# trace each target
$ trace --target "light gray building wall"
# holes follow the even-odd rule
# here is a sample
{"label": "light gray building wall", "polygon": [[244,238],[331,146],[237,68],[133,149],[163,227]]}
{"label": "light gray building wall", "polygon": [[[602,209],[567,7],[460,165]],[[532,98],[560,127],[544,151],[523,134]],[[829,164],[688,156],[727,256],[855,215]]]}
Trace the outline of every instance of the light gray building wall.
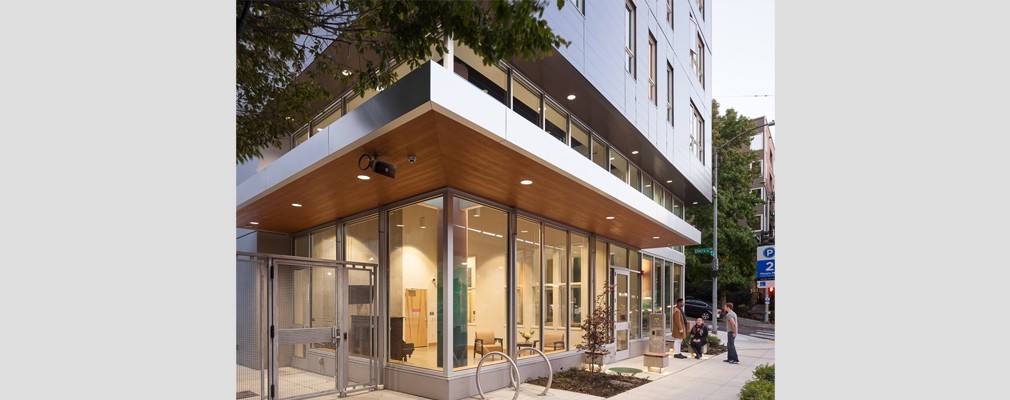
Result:
{"label": "light gray building wall", "polygon": [[[701,18],[697,0],[672,0],[673,28],[666,20],[666,0],[650,1],[630,1],[635,7],[635,76],[624,69],[625,45],[624,25],[625,1],[587,2],[584,13],[569,3],[561,10],[551,7],[543,14],[550,27],[572,44],[561,48],[556,52],[570,63],[644,136],[700,191],[710,197],[711,175],[711,70],[712,56],[710,15]],[[707,160],[703,163],[691,154],[690,130],[693,121],[692,102],[705,121],[705,153]],[[653,103],[649,97],[649,36],[651,32],[657,43],[656,66],[657,101]],[[691,50],[695,47],[698,34],[704,44],[704,85],[696,76],[692,65]],[[673,68],[673,103],[674,120],[672,126],[667,120],[667,64]],[[709,15],[710,0],[702,0]]]}

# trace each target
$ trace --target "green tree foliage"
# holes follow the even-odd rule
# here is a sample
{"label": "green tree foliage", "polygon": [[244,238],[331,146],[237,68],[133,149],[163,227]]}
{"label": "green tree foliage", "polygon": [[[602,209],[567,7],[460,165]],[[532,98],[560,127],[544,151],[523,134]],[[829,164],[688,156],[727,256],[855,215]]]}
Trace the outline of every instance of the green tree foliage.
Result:
{"label": "green tree foliage", "polygon": [[[756,223],[755,206],[761,203],[760,197],[750,190],[753,180],[760,177],[760,169],[751,169],[751,164],[759,159],[758,154],[750,150],[750,139],[761,131],[755,130],[746,136],[742,136],[719,151],[718,177],[719,237],[719,266],[718,277],[720,290],[732,285],[747,285],[756,278],[756,249],[758,242],[751,231],[750,224]],[[754,126],[750,118],[739,114],[732,107],[719,116],[719,102],[712,100],[712,149],[723,145],[729,140]],[[686,220],[703,231],[701,248],[712,247],[713,204],[690,207],[686,208]],[[710,279],[712,256],[707,254],[695,254],[689,249],[686,255],[688,282],[697,285],[704,280]],[[741,226],[740,221],[746,221],[748,226]]]}
{"label": "green tree foliage", "polygon": [[[494,61],[517,57],[528,59],[549,55],[553,49],[570,43],[552,32],[542,17],[547,2],[542,0],[434,1],[334,0],[296,2],[282,1],[239,1],[237,5],[236,106],[237,163],[245,162],[269,146],[281,146],[281,140],[311,120],[313,103],[331,99],[331,94],[319,84],[324,79],[351,86],[360,96],[367,90],[390,86],[397,78],[392,68],[401,61],[417,68],[427,57],[447,51],[440,35],[447,33],[458,42],[471,48],[489,64]],[[563,7],[565,0],[557,0],[557,8]]]}

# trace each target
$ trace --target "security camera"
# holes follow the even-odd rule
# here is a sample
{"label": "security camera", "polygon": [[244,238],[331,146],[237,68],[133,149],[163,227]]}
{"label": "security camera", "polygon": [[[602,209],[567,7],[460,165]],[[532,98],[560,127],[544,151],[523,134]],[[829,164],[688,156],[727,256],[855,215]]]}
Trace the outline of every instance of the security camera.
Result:
{"label": "security camera", "polygon": [[412,155],[408,155],[407,158],[410,163],[412,163],[416,162],[416,156]]}

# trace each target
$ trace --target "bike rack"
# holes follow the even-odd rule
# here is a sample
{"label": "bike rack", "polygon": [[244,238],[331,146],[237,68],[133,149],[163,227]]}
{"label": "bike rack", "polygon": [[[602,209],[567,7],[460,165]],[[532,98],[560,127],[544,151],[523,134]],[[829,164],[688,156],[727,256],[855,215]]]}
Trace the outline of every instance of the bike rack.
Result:
{"label": "bike rack", "polygon": [[[545,396],[549,390],[551,386],[553,377],[553,370],[551,365],[548,359],[545,354],[541,351],[535,348],[531,347],[520,348],[513,356],[516,360],[520,354],[524,351],[534,351],[539,354],[544,360],[547,364],[550,375],[545,389],[539,396]],[[512,376],[510,373],[510,379],[511,383],[510,386],[515,385],[518,387],[517,381],[519,377],[518,374],[518,370],[514,381]]]}
{"label": "bike rack", "polygon": [[[494,351],[488,353],[483,356],[478,364],[475,375],[476,385],[479,393],[482,399],[487,400],[487,399],[482,390],[480,385],[479,378],[480,368],[487,357],[495,355],[501,355],[510,363],[512,368],[510,371],[510,382],[511,380],[513,371],[518,380],[519,375],[519,371],[516,363],[507,355],[501,352]],[[517,399],[519,395],[519,387],[520,383],[516,383],[515,387],[516,387],[515,393],[513,400]]]}

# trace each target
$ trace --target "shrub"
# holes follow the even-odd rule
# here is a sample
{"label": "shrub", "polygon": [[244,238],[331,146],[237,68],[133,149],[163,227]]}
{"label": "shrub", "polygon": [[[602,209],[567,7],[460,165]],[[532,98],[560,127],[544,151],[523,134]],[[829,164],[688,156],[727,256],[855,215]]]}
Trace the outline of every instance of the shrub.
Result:
{"label": "shrub", "polygon": [[716,335],[710,335],[708,338],[708,343],[710,348],[714,348],[720,345],[721,341]]}
{"label": "shrub", "polygon": [[737,310],[738,313],[744,315],[748,313],[749,307],[745,304],[741,304],[738,306],[736,306]]}
{"label": "shrub", "polygon": [[739,394],[739,398],[742,400],[774,400],[774,383],[769,381],[758,380],[756,381],[748,381],[742,388]]}
{"label": "shrub", "polygon": [[774,400],[774,364],[762,364],[753,371],[754,380],[746,382],[738,395],[741,400]]}
{"label": "shrub", "polygon": [[760,380],[769,381],[774,383],[775,379],[775,368],[774,364],[763,364],[757,367],[756,367],[753,373],[754,378]]}

